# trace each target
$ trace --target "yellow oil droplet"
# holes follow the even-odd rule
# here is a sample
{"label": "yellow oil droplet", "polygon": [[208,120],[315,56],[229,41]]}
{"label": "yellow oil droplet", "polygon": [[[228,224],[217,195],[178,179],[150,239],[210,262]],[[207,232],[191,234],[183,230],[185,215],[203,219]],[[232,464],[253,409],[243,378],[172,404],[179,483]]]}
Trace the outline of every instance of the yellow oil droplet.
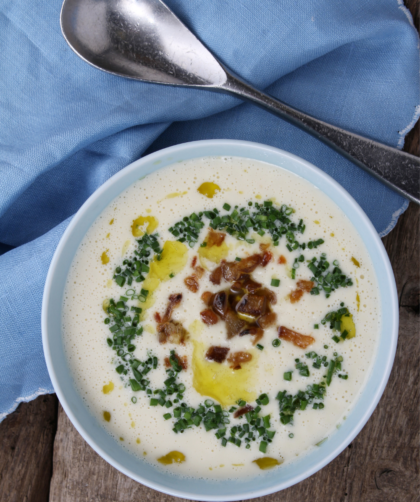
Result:
{"label": "yellow oil droplet", "polygon": [[320,224],[320,221],[318,220],[314,220],[314,223],[318,225]]}
{"label": "yellow oil droplet", "polygon": [[239,464],[232,464],[232,466],[238,467],[243,466],[245,465],[241,463]]}
{"label": "yellow oil droplet", "polygon": [[185,461],[185,455],[182,453],[178,451],[172,451],[168,453],[168,454],[157,459],[159,463],[163,464],[164,465],[169,465],[175,463],[181,463]]}
{"label": "yellow oil droplet", "polygon": [[149,324],[150,325],[145,325],[144,327],[145,331],[150,332],[148,333],[155,334],[156,332],[156,330],[154,326]]}
{"label": "yellow oil droplet", "polygon": [[239,191],[239,194],[243,194],[243,191]]}
{"label": "yellow oil droplet", "polygon": [[124,438],[122,437],[119,438],[120,441],[124,441]]}
{"label": "yellow oil droplet", "polygon": [[330,235],[332,237],[336,236],[335,235],[334,232],[331,232]]}
{"label": "yellow oil droplet", "polygon": [[185,191],[181,192],[174,192],[167,195],[162,199],[157,202],[159,203],[163,201],[163,200],[177,198],[177,197],[181,197],[187,194],[188,192],[189,191]]}
{"label": "yellow oil droplet", "polygon": [[140,444],[141,442],[139,438],[137,438],[136,441],[137,444]]}
{"label": "yellow oil droplet", "polygon": [[220,190],[220,186],[212,182],[204,182],[198,187],[197,191],[208,198],[213,198]]}
{"label": "yellow oil droplet", "polygon": [[145,302],[139,302],[139,306],[143,309],[142,320],[144,317],[145,311],[154,304],[153,292],[157,290],[161,283],[170,279],[170,274],[178,274],[185,266],[188,259],[188,249],[184,244],[177,241],[166,241],[163,246],[160,261],[157,260],[156,255],[150,265],[150,270],[145,280],[142,284],[142,288],[149,291],[147,298]]}
{"label": "yellow oil droplet", "polygon": [[107,233],[106,238],[109,238],[110,237],[110,233]]}
{"label": "yellow oil droplet", "polygon": [[114,223],[114,218],[112,218],[109,223],[109,225],[113,225]]}
{"label": "yellow oil droplet", "polygon": [[112,381],[110,381],[108,385],[104,385],[103,388],[103,392],[104,394],[108,394],[112,391],[114,390],[114,385]]}
{"label": "yellow oil droplet", "polygon": [[144,231],[143,227],[147,224],[145,230],[149,235],[156,229],[158,225],[158,221],[155,217],[151,216],[140,216],[134,220],[131,226],[132,232],[133,237],[140,237],[144,235]]}
{"label": "yellow oil droplet", "polygon": [[153,211],[149,208],[145,210],[147,211],[146,212],[149,214]]}
{"label": "yellow oil droplet", "polygon": [[103,417],[106,422],[110,422],[111,416],[110,412],[106,411],[103,412]]}
{"label": "yellow oil droplet", "polygon": [[347,339],[350,339],[356,336],[356,330],[352,314],[351,314],[347,317],[345,316],[341,317],[341,332],[345,331],[346,330],[348,332]]}
{"label": "yellow oil droplet", "polygon": [[359,313],[360,309],[360,297],[358,291],[356,294],[357,310]]}
{"label": "yellow oil droplet", "polygon": [[256,463],[261,470],[264,470],[271,469],[277,466],[282,464],[283,462],[271,457],[265,457],[254,460],[253,463]]}
{"label": "yellow oil droplet", "polygon": [[110,288],[112,287],[113,283],[112,279],[109,279],[107,282],[107,287]]}
{"label": "yellow oil droplet", "polygon": [[224,464],[220,464],[220,466],[218,467],[223,468],[224,466]]}
{"label": "yellow oil droplet", "polygon": [[127,251],[130,245],[130,240],[127,240],[123,245],[121,253],[121,256],[125,256],[124,255]]}
{"label": "yellow oil droplet", "polygon": [[256,199],[262,199],[262,196],[259,194],[257,194],[256,197]]}
{"label": "yellow oil droplet", "polygon": [[101,260],[102,264],[106,265],[110,260],[109,255],[108,257],[107,253],[109,250],[108,248],[107,250],[103,252],[101,256]]}
{"label": "yellow oil droplet", "polygon": [[231,369],[228,364],[220,364],[215,362],[211,362],[205,359],[206,346],[196,339],[192,340],[194,346],[192,362],[193,380],[193,386],[198,393],[215,399],[223,406],[233,405],[239,399],[243,399],[249,402],[254,400],[256,396],[256,392],[253,388],[254,384],[258,379],[256,374],[257,368],[258,355],[253,351],[253,357],[251,361],[243,365],[241,369],[235,370]]}
{"label": "yellow oil droplet", "polygon": [[356,267],[360,268],[360,264],[358,260],[356,258],[352,257],[351,256],[351,260]]}
{"label": "yellow oil droplet", "polygon": [[103,302],[102,307],[104,312],[107,313],[108,313],[107,310],[108,309],[110,305],[110,301],[109,299],[105,299]]}
{"label": "yellow oil droplet", "polygon": [[131,423],[131,427],[134,428],[135,428],[135,423],[133,420]]}
{"label": "yellow oil droplet", "polygon": [[143,455],[146,456],[147,454],[147,452],[145,451],[143,451]]}

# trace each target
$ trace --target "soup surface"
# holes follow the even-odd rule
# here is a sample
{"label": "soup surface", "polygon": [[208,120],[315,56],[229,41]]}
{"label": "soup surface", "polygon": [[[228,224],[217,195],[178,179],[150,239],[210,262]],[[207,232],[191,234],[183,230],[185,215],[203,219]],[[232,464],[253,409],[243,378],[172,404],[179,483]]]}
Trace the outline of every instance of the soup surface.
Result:
{"label": "soup surface", "polygon": [[379,294],[373,267],[362,240],[341,210],[318,189],[292,173],[265,163],[241,158],[202,158],[166,167],[134,183],[110,204],[95,221],[80,245],[68,276],[62,312],[63,337],[75,384],[97,421],[127,449],[156,466],[182,476],[221,478],[253,476],[295,460],[312,449],[322,446],[346,418],[368,378],[380,330]]}

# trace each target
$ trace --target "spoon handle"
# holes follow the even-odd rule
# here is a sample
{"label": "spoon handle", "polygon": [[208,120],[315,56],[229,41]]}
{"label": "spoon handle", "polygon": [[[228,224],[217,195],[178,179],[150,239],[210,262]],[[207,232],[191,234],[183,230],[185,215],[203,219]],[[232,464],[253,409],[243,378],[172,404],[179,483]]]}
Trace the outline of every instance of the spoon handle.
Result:
{"label": "spoon handle", "polygon": [[364,169],[405,197],[420,205],[420,158],[337,127],[312,117],[281,102],[256,89],[226,72],[228,80],[218,89],[237,95],[258,105],[274,114],[304,130],[334,149],[355,164]]}

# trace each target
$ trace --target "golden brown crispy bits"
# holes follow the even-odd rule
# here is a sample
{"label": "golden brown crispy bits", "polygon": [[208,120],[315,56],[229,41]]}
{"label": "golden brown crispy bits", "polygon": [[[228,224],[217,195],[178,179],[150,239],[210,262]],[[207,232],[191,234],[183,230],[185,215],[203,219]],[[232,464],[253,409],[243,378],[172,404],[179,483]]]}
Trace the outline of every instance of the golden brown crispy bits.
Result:
{"label": "golden brown crispy bits", "polygon": [[271,290],[266,288],[261,288],[258,292],[258,293],[266,296],[268,300],[269,304],[273,305],[277,303],[277,297],[275,293]]}
{"label": "golden brown crispy bits", "polygon": [[239,334],[247,325],[245,321],[237,317],[236,313],[230,310],[227,313],[224,319],[226,323],[227,334],[227,338],[230,339]]}
{"label": "golden brown crispy bits", "polygon": [[236,351],[238,352],[231,353],[227,359],[227,361],[230,363],[230,367],[235,370],[241,369],[241,364],[243,364],[252,360],[252,356],[250,353],[242,351]]}
{"label": "golden brown crispy bits", "polygon": [[215,346],[211,346],[207,351],[205,356],[207,360],[213,361],[218,363],[222,363],[225,360],[228,353],[230,349],[226,347]]}
{"label": "golden brown crispy bits", "polygon": [[277,314],[273,312],[268,312],[257,320],[258,325],[263,329],[269,328],[275,324],[277,319]]}
{"label": "golden brown crispy bits", "polygon": [[[183,370],[186,370],[188,367],[187,357],[186,355],[182,356],[179,356],[175,353],[174,355]],[[166,369],[171,367],[171,363],[170,362],[169,357],[165,357],[164,361]]]}
{"label": "golden brown crispy bits", "polygon": [[237,304],[236,306],[236,310],[238,314],[244,314],[251,317],[255,320],[265,314],[267,309],[267,296],[261,295],[254,293],[256,294],[245,294]]}
{"label": "golden brown crispy bits", "polygon": [[182,325],[181,323],[171,320],[173,310],[179,305],[182,300],[182,293],[169,295],[169,302],[162,318],[159,313],[155,313],[155,319],[157,323],[157,330],[159,343],[163,344],[168,342],[178,344],[184,344],[188,337],[188,333]]}
{"label": "golden brown crispy bits", "polygon": [[249,412],[254,410],[254,408],[250,405],[247,404],[247,405],[239,409],[234,412],[234,418],[237,418]]}
{"label": "golden brown crispy bits", "polygon": [[211,306],[212,303],[213,293],[209,292],[210,291],[206,291],[202,293],[201,298],[204,303],[208,306]]}
{"label": "golden brown crispy bits", "polygon": [[161,344],[165,343],[184,344],[188,337],[188,333],[186,329],[179,322],[171,320],[165,323],[159,324],[157,329],[158,333],[158,339]]}
{"label": "golden brown crispy bits", "polygon": [[212,271],[209,278],[212,283],[216,285],[220,285],[222,277],[222,268],[223,267],[219,266],[217,268]]}
{"label": "golden brown crispy bits", "polygon": [[281,264],[286,264],[287,262],[286,258],[282,255],[281,254],[278,260],[278,263]]}
{"label": "golden brown crispy bits", "polygon": [[210,228],[207,236],[205,239],[206,244],[207,242],[207,247],[211,247],[215,246],[220,247],[223,243],[225,239],[226,234],[225,233],[217,232]]}
{"label": "golden brown crispy bits", "polygon": [[300,289],[295,289],[297,290],[293,290],[290,294],[290,301],[291,303],[295,303],[298,302],[303,295],[304,293],[304,291]]}
{"label": "golden brown crispy bits", "polygon": [[228,310],[229,306],[228,301],[228,293],[225,291],[220,291],[213,296],[212,306],[215,313],[216,312],[221,318],[221,319],[225,320],[226,314]]}
{"label": "golden brown crispy bits", "polygon": [[302,290],[306,292],[310,292],[313,288],[314,287],[314,283],[313,281],[305,280],[300,280],[298,281],[297,282],[297,287]]}
{"label": "golden brown crispy bits", "polygon": [[[226,322],[227,338],[229,339],[238,335],[242,336],[249,335],[253,337],[252,343],[255,345],[262,337],[265,329],[273,325],[276,321],[277,315],[270,310],[270,305],[277,303],[277,298],[274,292],[269,289],[262,287],[262,284],[254,281],[250,275],[241,272],[238,278],[236,272],[233,273],[237,278],[233,283],[229,290],[223,290],[213,294],[207,291],[202,294],[202,299],[206,306]],[[235,265],[242,262],[229,263],[223,262],[222,266],[227,265],[228,274],[238,265]],[[256,262],[254,257],[259,255],[255,255],[252,257],[253,267]],[[207,309],[202,320],[206,322]],[[244,268],[249,269],[250,266],[249,261]],[[230,265],[234,265],[233,269]]]}
{"label": "golden brown crispy bits", "polygon": [[205,271],[202,267],[198,266],[196,266],[197,262],[197,258],[195,255],[192,261],[191,266],[194,270],[194,273],[184,279],[184,282],[186,286],[191,292],[195,293],[197,292],[199,288],[199,284],[198,280],[202,277],[205,272]]}
{"label": "golden brown crispy bits", "polygon": [[204,275],[205,271],[202,267],[198,266],[196,266],[195,269],[195,273],[194,275],[199,279]]}
{"label": "golden brown crispy bits", "polygon": [[204,324],[209,325],[213,325],[217,323],[218,321],[218,317],[212,310],[208,309],[206,309],[200,313],[201,318]]}
{"label": "golden brown crispy bits", "polygon": [[263,258],[263,254],[255,254],[250,256],[239,261],[230,262],[222,261],[221,266],[223,278],[228,282],[231,282],[239,280],[242,274],[248,274],[254,271],[262,262]]}
{"label": "golden brown crispy bits", "polygon": [[162,322],[167,322],[171,319],[173,311],[179,305],[183,298],[182,293],[178,293],[180,294],[173,294],[169,296],[169,301],[163,317]]}
{"label": "golden brown crispy bits", "polygon": [[271,252],[267,251],[264,251],[262,259],[261,264],[264,268],[270,262],[273,256]]}
{"label": "golden brown crispy bits", "polygon": [[290,295],[290,299],[291,303],[295,303],[298,302],[305,292],[310,292],[314,286],[314,282],[306,280],[300,280],[296,282],[297,289],[291,292]]}
{"label": "golden brown crispy bits", "polygon": [[184,279],[184,282],[189,291],[195,293],[197,292],[199,288],[199,284],[195,276],[194,275],[190,275],[192,276],[189,276]]}
{"label": "golden brown crispy bits", "polygon": [[252,326],[250,327],[245,327],[239,334],[240,337],[247,335],[249,335],[253,337],[252,344],[255,345],[262,338],[264,334],[264,330],[260,327]]}
{"label": "golden brown crispy bits", "polygon": [[305,349],[310,345],[316,341],[312,336],[304,335],[283,326],[278,327],[279,338],[288,341],[292,343],[296,346]]}

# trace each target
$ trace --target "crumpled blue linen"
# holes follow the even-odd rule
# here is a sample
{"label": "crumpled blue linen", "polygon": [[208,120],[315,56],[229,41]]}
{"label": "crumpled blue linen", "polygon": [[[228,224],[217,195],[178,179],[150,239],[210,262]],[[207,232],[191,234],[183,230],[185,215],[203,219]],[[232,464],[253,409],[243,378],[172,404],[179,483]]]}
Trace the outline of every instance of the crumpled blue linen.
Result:
{"label": "crumpled blue linen", "polygon": [[[61,0],[2,0],[0,4],[0,214],[0,411],[0,421],[21,402],[53,391],[42,352],[40,318],[42,295],[48,267],[57,244],[72,216],[89,196],[112,175],[144,154],[178,143],[207,138],[235,138],[260,142],[281,148],[303,157],[330,174],[353,195],[371,219],[381,236],[389,232],[407,206],[407,201],[306,133],[258,108],[230,96],[204,91],[154,85],[124,79],[99,71],[79,59],[67,45],[60,32],[59,19]],[[413,127],[419,115],[419,40],[410,15],[400,0],[353,0],[349,2],[333,0],[234,0],[168,0],[168,5],[226,65],[251,83],[292,105],[322,119],[393,146],[402,147],[406,133]]]}

